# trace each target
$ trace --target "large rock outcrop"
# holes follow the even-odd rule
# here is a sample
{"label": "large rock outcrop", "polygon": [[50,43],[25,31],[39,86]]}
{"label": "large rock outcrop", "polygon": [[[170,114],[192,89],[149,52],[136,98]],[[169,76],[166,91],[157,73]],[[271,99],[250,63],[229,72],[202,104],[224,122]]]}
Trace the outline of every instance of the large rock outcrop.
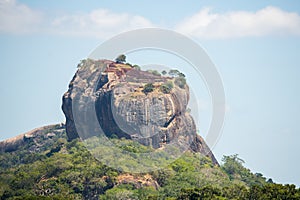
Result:
{"label": "large rock outcrop", "polygon": [[[156,75],[154,73],[138,70],[128,65],[117,63],[107,60],[94,60],[88,59],[81,62],[77,71],[70,83],[68,91],[63,96],[63,103],[62,108],[66,118],[66,129],[69,140],[79,137],[86,138],[97,135],[92,127],[91,123],[94,119],[88,115],[95,112],[97,122],[101,129],[107,137],[115,137],[132,139],[155,148],[163,148],[166,144],[174,142],[184,143],[188,144],[190,149],[195,152],[200,152],[212,158],[213,162],[217,164],[216,160],[208,147],[200,136],[196,134],[196,127],[193,119],[190,114],[186,111],[189,100],[189,88],[187,84],[181,85],[176,84],[176,78]],[[172,83],[173,87],[170,91],[162,91],[162,85],[168,84]],[[144,85],[151,83],[153,87],[150,92],[145,91]],[[80,116],[80,120],[76,119],[76,116]]]}
{"label": "large rock outcrop", "polygon": [[25,133],[9,139],[2,141],[0,141],[0,153],[7,152],[12,152],[24,148],[30,152],[40,152],[44,151],[47,147],[53,145],[53,144],[55,140],[51,140],[54,138],[56,139],[64,136],[65,128],[64,124],[56,124],[54,125],[49,125],[37,128]]}

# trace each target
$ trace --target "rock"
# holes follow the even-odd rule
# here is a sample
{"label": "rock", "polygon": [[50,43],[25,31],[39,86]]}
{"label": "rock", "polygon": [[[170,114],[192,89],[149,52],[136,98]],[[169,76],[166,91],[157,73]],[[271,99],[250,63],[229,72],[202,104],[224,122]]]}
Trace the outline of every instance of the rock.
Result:
{"label": "rock", "polygon": [[143,187],[151,187],[154,189],[158,190],[160,186],[159,185],[155,179],[149,174],[142,175],[140,176],[135,176],[131,174],[121,174],[123,175],[119,175],[116,179],[117,179],[117,185],[126,184],[132,185],[134,188],[135,189],[139,189]]}
{"label": "rock", "polygon": [[50,134],[49,132],[46,136],[49,138],[53,138],[56,134],[52,132]]}
{"label": "rock", "polygon": [[[18,150],[19,148],[23,148],[28,144],[31,142],[33,143],[27,148],[29,148],[28,150],[32,152],[37,152],[42,150],[41,147],[42,145],[46,145],[51,142],[47,140],[44,139],[46,138],[53,137],[57,135],[58,135],[58,137],[64,133],[65,126],[62,124],[56,124],[54,125],[49,125],[37,128],[32,130],[28,132],[9,139],[0,142],[0,152],[10,152]],[[51,133],[46,133],[49,132]]]}
{"label": "rock", "polygon": [[[79,137],[84,139],[98,134],[93,127],[99,125],[106,136],[111,137],[115,135],[120,138],[124,138],[136,140],[142,144],[151,146],[154,148],[162,148],[167,144],[175,142],[188,144],[192,151],[201,153],[207,155],[212,158],[213,162],[217,165],[217,161],[204,141],[196,132],[196,127],[193,119],[190,114],[186,111],[189,100],[189,88],[186,84],[182,89],[174,84],[174,88],[167,94],[160,91],[160,86],[168,81],[174,82],[174,78],[155,75],[151,73],[132,68],[128,65],[120,64],[107,60],[96,60],[88,59],[83,61],[70,83],[68,91],[63,96],[63,100],[62,109],[66,118],[66,130],[69,141]],[[147,94],[143,93],[143,86],[148,83],[154,84],[154,91]],[[97,116],[88,116],[90,111],[95,112]],[[74,119],[75,117],[80,116],[80,120]],[[97,125],[91,123],[96,120]]]}

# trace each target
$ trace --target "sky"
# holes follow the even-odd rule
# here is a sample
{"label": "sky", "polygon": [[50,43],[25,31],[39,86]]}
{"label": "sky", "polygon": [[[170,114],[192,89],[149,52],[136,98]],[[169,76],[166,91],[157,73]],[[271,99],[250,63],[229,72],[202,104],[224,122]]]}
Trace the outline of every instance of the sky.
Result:
{"label": "sky", "polygon": [[[41,126],[65,121],[61,108],[61,100],[63,93],[67,90],[69,82],[76,71],[76,66],[80,60],[87,57],[98,45],[115,35],[127,31],[140,28],[155,27],[169,29],[186,35],[203,47],[216,66],[222,78],[226,97],[226,115],[222,135],[213,151],[219,161],[226,155],[238,154],[245,162],[246,167],[280,183],[293,183],[300,187],[300,156],[300,130],[299,125],[300,115],[300,55],[300,1],[262,1],[256,0],[249,2],[232,0],[226,1],[187,1],[171,0],[146,2],[133,0],[123,1],[100,1],[92,0],[88,2],[81,0],[50,0],[41,1],[35,0],[0,0],[0,75],[1,73],[0,86],[1,97],[0,101],[1,141]],[[200,102],[203,124],[198,129],[205,134],[211,111],[207,97],[207,91],[203,91],[203,98]],[[132,58],[131,63],[140,61]]]}

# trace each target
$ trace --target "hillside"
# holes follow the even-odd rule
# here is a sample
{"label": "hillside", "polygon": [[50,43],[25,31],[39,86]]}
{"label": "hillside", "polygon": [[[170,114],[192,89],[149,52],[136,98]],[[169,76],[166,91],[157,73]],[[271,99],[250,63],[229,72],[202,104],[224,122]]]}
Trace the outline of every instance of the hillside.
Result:
{"label": "hillside", "polygon": [[[130,173],[122,172],[104,165],[90,154],[82,143],[77,139],[68,142],[66,133],[62,125],[52,125],[41,129],[38,133],[29,138],[23,136],[23,143],[12,151],[0,152],[0,199],[167,199],[285,199],[300,199],[300,191],[293,185],[284,185],[272,183],[271,179],[267,180],[259,173],[255,174],[242,166],[242,162],[236,155],[224,157],[224,163],[220,166],[214,165],[210,159],[198,153],[188,151],[181,157],[164,169],[147,173]],[[127,139],[112,139],[117,143],[122,144],[122,148],[133,151],[144,151],[148,147]]]}

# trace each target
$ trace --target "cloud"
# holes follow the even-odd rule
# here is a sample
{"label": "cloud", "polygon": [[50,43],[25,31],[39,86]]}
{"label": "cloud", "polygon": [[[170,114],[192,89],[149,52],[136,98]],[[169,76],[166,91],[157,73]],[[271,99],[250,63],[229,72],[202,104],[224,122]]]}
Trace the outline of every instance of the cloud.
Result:
{"label": "cloud", "polygon": [[41,13],[37,11],[35,11],[31,9],[27,6],[22,4],[18,4],[15,0],[0,0],[0,32],[9,33],[19,34],[30,33],[37,31],[38,27],[41,22],[43,17]]}
{"label": "cloud", "polygon": [[23,4],[18,3],[14,0],[0,0],[0,33],[8,33],[19,34],[30,33],[47,34],[71,36],[97,37],[104,38],[123,31],[154,26],[150,21],[143,17],[138,15],[133,15],[126,13],[115,13],[106,9],[97,9],[87,13],[73,14],[68,13],[58,16],[54,16],[34,10]]}
{"label": "cloud", "polygon": [[[19,34],[47,34],[69,36],[75,36],[97,38],[106,38],[118,33],[128,30],[150,27],[157,27],[154,23],[142,16],[125,13],[114,12],[106,9],[96,9],[89,12],[81,13],[65,13],[61,15],[54,15],[51,13],[45,13],[31,8],[26,5],[19,3],[15,0],[0,0],[0,33]],[[285,35],[295,35],[300,36],[300,16],[296,13],[284,11],[275,7],[270,6],[254,12],[235,11],[224,13],[214,13],[210,8],[204,8],[197,13],[179,22],[173,27],[166,27],[194,37],[205,39],[235,38],[244,37],[262,36]]]}
{"label": "cloud", "polygon": [[297,13],[287,12],[275,7],[269,6],[255,12],[238,11],[234,11],[222,14],[214,13],[208,8],[204,8],[194,15],[185,19],[178,23],[175,29],[179,32],[200,38],[232,38],[254,36],[283,35],[300,35],[300,17]]}
{"label": "cloud", "polygon": [[55,32],[53,33],[65,35],[84,36],[98,37],[102,38],[118,33],[122,31],[130,30],[138,28],[152,27],[154,26],[150,21],[145,18],[141,16],[136,15],[132,15],[125,13],[115,13],[109,10],[103,9],[97,9],[85,14],[80,14],[68,15],[57,17],[52,21],[51,26],[51,30]]}

